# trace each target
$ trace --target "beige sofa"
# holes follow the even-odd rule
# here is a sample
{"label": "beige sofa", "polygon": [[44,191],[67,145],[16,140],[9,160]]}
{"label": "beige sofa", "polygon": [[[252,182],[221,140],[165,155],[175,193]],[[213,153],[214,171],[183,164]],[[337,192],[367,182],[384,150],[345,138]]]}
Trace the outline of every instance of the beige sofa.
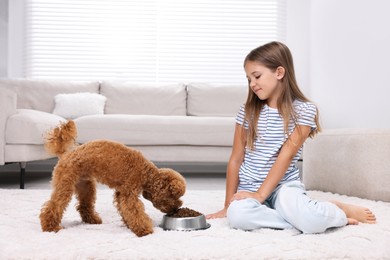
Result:
{"label": "beige sofa", "polygon": [[[234,118],[241,104],[245,102],[247,86],[215,86],[200,83],[186,84],[175,84],[163,86],[145,86],[124,82],[109,81],[80,83],[64,81],[52,81],[17,79],[1,79],[0,85],[0,164],[19,162],[21,166],[21,187],[23,187],[26,162],[50,158],[43,148],[43,137],[45,132],[68,118],[74,119],[78,129],[77,142],[83,143],[96,139],[107,139],[118,141],[141,151],[146,157],[155,162],[208,163],[227,163],[231,151],[235,121]],[[96,94],[101,94],[105,99],[103,106],[94,103]],[[81,97],[85,93],[95,94],[90,100]],[[95,104],[92,110],[87,105]],[[80,98],[77,104],[73,101]],[[59,99],[60,95],[66,99]],[[65,93],[73,95],[62,95]]]}
{"label": "beige sofa", "polygon": [[[71,82],[27,80],[0,80],[0,165],[18,161],[21,165],[21,186],[23,186],[24,169],[26,162],[51,158],[43,149],[43,134],[61,121],[66,121],[65,117],[54,114],[59,104],[54,98],[61,93],[77,93],[82,92],[99,93],[106,97],[103,109],[79,117],[81,104],[63,108],[66,112],[73,110],[79,133],[77,141],[82,143],[95,139],[112,139],[126,144],[142,151],[147,157],[156,162],[180,162],[185,163],[227,163],[231,150],[234,127],[234,117],[239,107],[245,100],[247,88],[230,86],[218,87],[205,84],[179,84],[157,87],[140,86],[125,82],[101,82],[77,83]],[[308,190],[318,190],[390,202],[390,129],[334,129],[325,130],[313,139],[306,142],[303,154],[303,181]]]}

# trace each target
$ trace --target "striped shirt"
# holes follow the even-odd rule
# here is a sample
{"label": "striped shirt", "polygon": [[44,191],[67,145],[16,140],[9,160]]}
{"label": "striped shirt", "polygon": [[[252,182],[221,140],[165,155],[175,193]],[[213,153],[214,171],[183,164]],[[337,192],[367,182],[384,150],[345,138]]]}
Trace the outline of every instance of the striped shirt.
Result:
{"label": "striped shirt", "polygon": [[[239,170],[239,183],[238,190],[244,190],[256,192],[265,179],[268,173],[278,157],[281,147],[295,128],[295,124],[291,121],[289,125],[288,134],[284,134],[284,126],[283,119],[277,109],[264,105],[259,117],[257,129],[258,136],[256,138],[253,150],[250,150],[247,146],[245,153],[244,160]],[[310,126],[312,130],[316,129],[315,118],[317,110],[315,105],[308,102],[303,102],[296,100],[293,104],[296,114],[296,124]],[[302,153],[302,146],[293,159],[286,172],[279,184],[295,180],[299,180],[299,170],[296,164]],[[244,122],[245,112],[245,106],[242,104],[235,120],[238,124],[243,125],[245,129],[248,129],[248,121]]]}

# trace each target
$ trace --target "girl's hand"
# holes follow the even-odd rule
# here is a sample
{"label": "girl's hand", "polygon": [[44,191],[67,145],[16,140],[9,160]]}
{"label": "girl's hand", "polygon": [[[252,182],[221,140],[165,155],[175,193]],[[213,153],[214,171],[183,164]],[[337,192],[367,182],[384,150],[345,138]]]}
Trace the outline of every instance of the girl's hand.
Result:
{"label": "girl's hand", "polygon": [[219,211],[212,214],[210,214],[206,215],[206,219],[211,219],[222,218],[226,217],[227,209],[228,208],[223,208],[223,209]]}
{"label": "girl's hand", "polygon": [[248,198],[253,198],[257,200],[262,203],[262,201],[260,201],[260,197],[258,193],[254,192],[242,191],[240,191],[236,193],[232,196],[231,202],[235,200],[240,200]]}

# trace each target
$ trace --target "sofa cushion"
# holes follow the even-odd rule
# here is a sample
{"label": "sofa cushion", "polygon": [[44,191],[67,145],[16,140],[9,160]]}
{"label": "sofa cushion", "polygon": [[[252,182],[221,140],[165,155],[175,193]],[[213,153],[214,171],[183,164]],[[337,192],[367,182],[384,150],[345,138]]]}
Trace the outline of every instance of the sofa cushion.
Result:
{"label": "sofa cushion", "polygon": [[56,115],[40,111],[27,109],[17,109],[16,113],[8,118],[6,128],[5,138],[7,144],[44,144],[44,134],[49,130],[55,127],[62,121],[66,121],[64,118]]}
{"label": "sofa cushion", "polygon": [[194,145],[217,146],[232,146],[235,122],[233,117],[200,117],[178,116],[156,116],[150,115],[146,116],[134,115],[94,115],[82,117],[75,119],[78,131],[78,135],[77,142],[84,143],[96,139],[105,139],[117,141],[129,145]]}
{"label": "sofa cushion", "polygon": [[59,94],[55,96],[55,106],[53,114],[61,116],[68,119],[73,119],[81,116],[99,114],[104,114],[104,109],[106,98],[102,95],[95,93],[82,92],[84,93],[79,93]]}
{"label": "sofa cushion", "polygon": [[187,85],[188,99],[187,101],[188,105],[188,115],[197,116],[216,116],[231,117],[236,115],[239,110],[240,106],[246,101],[248,90],[248,86],[213,86],[208,84],[198,83],[192,83]]}
{"label": "sofa cushion", "polygon": [[101,83],[100,93],[108,98],[107,99],[105,110],[105,114],[119,114],[142,115],[186,115],[186,92],[184,84],[179,84],[163,86],[144,86],[123,82],[106,81]]}
{"label": "sofa cushion", "polygon": [[2,79],[0,82],[0,88],[5,88],[13,91],[17,93],[17,108],[24,109],[33,109],[51,113],[54,108],[54,98],[56,94],[63,93],[88,92],[94,93],[98,93],[99,89],[99,82],[91,82],[85,83],[68,81],[48,80],[37,80],[15,79]]}

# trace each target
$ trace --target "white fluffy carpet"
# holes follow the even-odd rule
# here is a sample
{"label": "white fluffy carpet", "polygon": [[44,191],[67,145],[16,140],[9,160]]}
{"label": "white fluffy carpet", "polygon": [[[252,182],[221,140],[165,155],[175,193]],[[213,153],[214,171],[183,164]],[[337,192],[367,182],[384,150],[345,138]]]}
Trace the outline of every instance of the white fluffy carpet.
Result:
{"label": "white fluffy carpet", "polygon": [[[209,220],[211,227],[207,230],[187,232],[179,231],[163,231],[159,226],[163,214],[152,207],[149,201],[145,202],[146,209],[154,221],[155,233],[146,237],[138,238],[122,224],[120,217],[112,203],[112,190],[98,190],[97,209],[103,220],[103,225],[91,225],[82,223],[74,207],[75,201],[73,199],[63,218],[64,229],[57,233],[42,233],[38,216],[42,205],[50,196],[50,190],[12,190],[0,189],[0,259],[190,259],[390,259],[390,203],[378,202],[314,191],[308,192],[311,197],[321,200],[336,199],[349,203],[365,205],[376,213],[378,223],[374,225],[364,224],[329,230],[325,234],[304,235],[295,230],[279,230],[263,229],[251,232],[229,229],[226,219]],[[198,191],[188,190],[184,198],[184,205],[207,214],[220,209],[224,199],[224,191]]]}

